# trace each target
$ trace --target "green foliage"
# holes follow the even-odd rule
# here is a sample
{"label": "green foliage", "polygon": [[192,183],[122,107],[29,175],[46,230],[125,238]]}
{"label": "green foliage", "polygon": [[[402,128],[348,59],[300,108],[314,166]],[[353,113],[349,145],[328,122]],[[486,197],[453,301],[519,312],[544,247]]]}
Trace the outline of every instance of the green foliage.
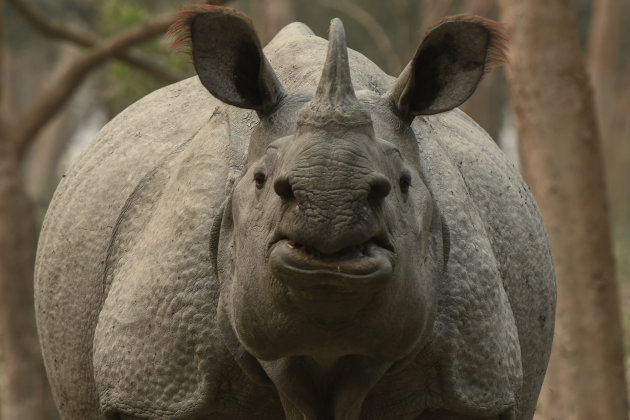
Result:
{"label": "green foliage", "polygon": [[[116,114],[145,95],[165,85],[165,82],[137,69],[131,67],[120,61],[115,61],[108,66],[106,77],[108,87],[104,93],[106,102],[112,115]],[[138,0],[104,0],[101,5],[99,32],[105,35],[110,35],[140,24],[156,14],[165,11],[154,8],[150,9],[146,3]],[[170,40],[163,36],[136,48],[153,62],[169,70],[175,74],[181,74],[182,79],[193,74],[190,60],[186,55],[177,53],[170,49]]]}

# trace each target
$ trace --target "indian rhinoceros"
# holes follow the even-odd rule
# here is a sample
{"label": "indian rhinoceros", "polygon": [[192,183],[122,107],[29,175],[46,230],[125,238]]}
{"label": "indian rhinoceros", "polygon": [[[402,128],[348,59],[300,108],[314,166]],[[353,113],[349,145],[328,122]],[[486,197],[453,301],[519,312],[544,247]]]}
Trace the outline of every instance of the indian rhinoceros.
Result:
{"label": "indian rhinoceros", "polygon": [[232,9],[209,7],[184,11],[176,27],[188,35],[198,76],[164,88],[132,105],[103,128],[62,179],[46,217],[40,239],[36,269],[36,311],[43,352],[56,403],[64,419],[323,419],[531,420],[548,361],[554,324],[555,279],[545,228],[526,184],[484,131],[456,107],[468,98],[489,66],[503,58],[500,25],[471,15],[447,18],[427,33],[410,63],[396,80],[360,54],[347,48],[341,21],[332,20],[328,43],[297,22],[286,27],[263,50],[248,18]]}

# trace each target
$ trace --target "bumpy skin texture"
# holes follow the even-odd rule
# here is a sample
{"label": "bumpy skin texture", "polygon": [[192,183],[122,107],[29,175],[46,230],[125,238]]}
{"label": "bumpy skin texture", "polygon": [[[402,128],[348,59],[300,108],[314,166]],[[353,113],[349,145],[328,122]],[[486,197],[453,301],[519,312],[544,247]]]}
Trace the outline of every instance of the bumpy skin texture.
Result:
{"label": "bumpy skin texture", "polygon": [[[417,272],[436,272],[416,299],[378,314],[386,320],[380,330],[372,313],[357,317],[371,327],[363,332],[356,327],[342,333],[349,343],[322,327],[303,332],[300,313],[284,318],[283,305],[256,295],[267,307],[234,309],[248,298],[247,288],[222,278],[247,267],[257,265],[256,252],[247,252],[248,238],[265,225],[269,199],[250,210],[245,180],[251,172],[240,175],[248,158],[265,154],[249,141],[255,128],[276,140],[294,132],[298,110],[312,96],[320,77],[327,43],[300,24],[288,25],[265,49],[265,54],[290,97],[281,105],[291,118],[259,122],[255,112],[224,105],[207,92],[196,77],[168,86],[142,99],[114,119],[99,134],[64,177],[54,197],[41,234],[36,267],[36,311],[44,358],[57,405],[65,419],[165,418],[178,419],[260,419],[302,418],[329,418],[459,420],[484,418],[524,420],[532,417],[549,356],[555,304],[555,280],[545,229],[527,186],[484,131],[459,110],[416,118],[411,127],[417,143],[412,181],[415,203],[436,203],[417,235],[428,233],[438,242],[420,250],[397,249],[398,253],[418,252]],[[371,115],[375,138],[389,140],[394,132],[413,135],[380,99],[394,81],[363,56],[349,50],[351,75],[358,99]],[[311,371],[310,361],[299,357],[325,339],[331,348],[356,346],[346,359],[335,386],[339,396],[310,401],[326,378],[310,392],[300,374]],[[401,358],[384,363],[397,348],[378,336],[380,332],[395,331],[408,321],[398,313],[429,314]],[[337,398],[328,411],[318,413],[317,404]],[[338,398],[345,398],[359,408],[339,408]],[[384,209],[396,204],[394,191],[384,199]],[[267,328],[268,342],[261,346],[258,331]],[[297,185],[295,196],[311,204],[304,195]],[[334,319],[339,308],[333,303],[329,315]],[[331,166],[348,178],[343,165]],[[405,212],[393,224],[408,220]],[[236,185],[233,201],[226,200]],[[337,356],[317,353],[322,359]],[[280,346],[291,356],[284,359]],[[399,146],[403,155],[413,154]],[[312,371],[325,378],[316,366]]]}

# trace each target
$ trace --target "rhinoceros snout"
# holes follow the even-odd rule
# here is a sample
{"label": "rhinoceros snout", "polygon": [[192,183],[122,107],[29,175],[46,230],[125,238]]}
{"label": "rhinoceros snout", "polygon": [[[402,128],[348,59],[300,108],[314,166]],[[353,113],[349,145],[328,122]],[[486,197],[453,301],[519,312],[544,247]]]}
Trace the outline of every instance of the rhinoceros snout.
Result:
{"label": "rhinoceros snout", "polygon": [[292,185],[290,180],[288,176],[282,175],[277,178],[274,182],[273,186],[276,193],[279,196],[284,200],[291,200],[295,198]]}
{"label": "rhinoceros snout", "polygon": [[300,174],[279,175],[274,182],[274,190],[281,199],[285,208],[280,225],[284,237],[319,254],[332,255],[383,236],[383,202],[392,190],[391,182],[383,175],[378,173],[371,173],[359,176],[355,173],[348,173],[332,179],[325,174],[314,174],[307,177]]}
{"label": "rhinoceros snout", "polygon": [[[388,196],[391,190],[391,183],[384,175],[376,173],[371,175],[366,182],[368,187],[365,194],[367,199],[378,202]],[[294,200],[295,196],[292,179],[287,175],[280,175],[274,182],[273,186],[276,193],[279,196],[284,200]]]}

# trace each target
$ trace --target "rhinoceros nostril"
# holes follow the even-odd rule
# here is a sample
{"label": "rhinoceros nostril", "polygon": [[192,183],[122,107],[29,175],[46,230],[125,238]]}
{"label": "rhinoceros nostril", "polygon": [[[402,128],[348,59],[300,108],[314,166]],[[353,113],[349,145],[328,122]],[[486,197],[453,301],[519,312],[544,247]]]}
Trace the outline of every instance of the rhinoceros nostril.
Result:
{"label": "rhinoceros nostril", "polygon": [[386,197],[390,193],[391,189],[391,184],[388,179],[384,176],[380,174],[375,174],[370,181],[370,186],[369,197],[373,199],[382,199]]}
{"label": "rhinoceros nostril", "polygon": [[286,200],[291,200],[295,198],[293,190],[290,182],[288,176],[278,176],[274,182],[274,189],[277,195]]}

